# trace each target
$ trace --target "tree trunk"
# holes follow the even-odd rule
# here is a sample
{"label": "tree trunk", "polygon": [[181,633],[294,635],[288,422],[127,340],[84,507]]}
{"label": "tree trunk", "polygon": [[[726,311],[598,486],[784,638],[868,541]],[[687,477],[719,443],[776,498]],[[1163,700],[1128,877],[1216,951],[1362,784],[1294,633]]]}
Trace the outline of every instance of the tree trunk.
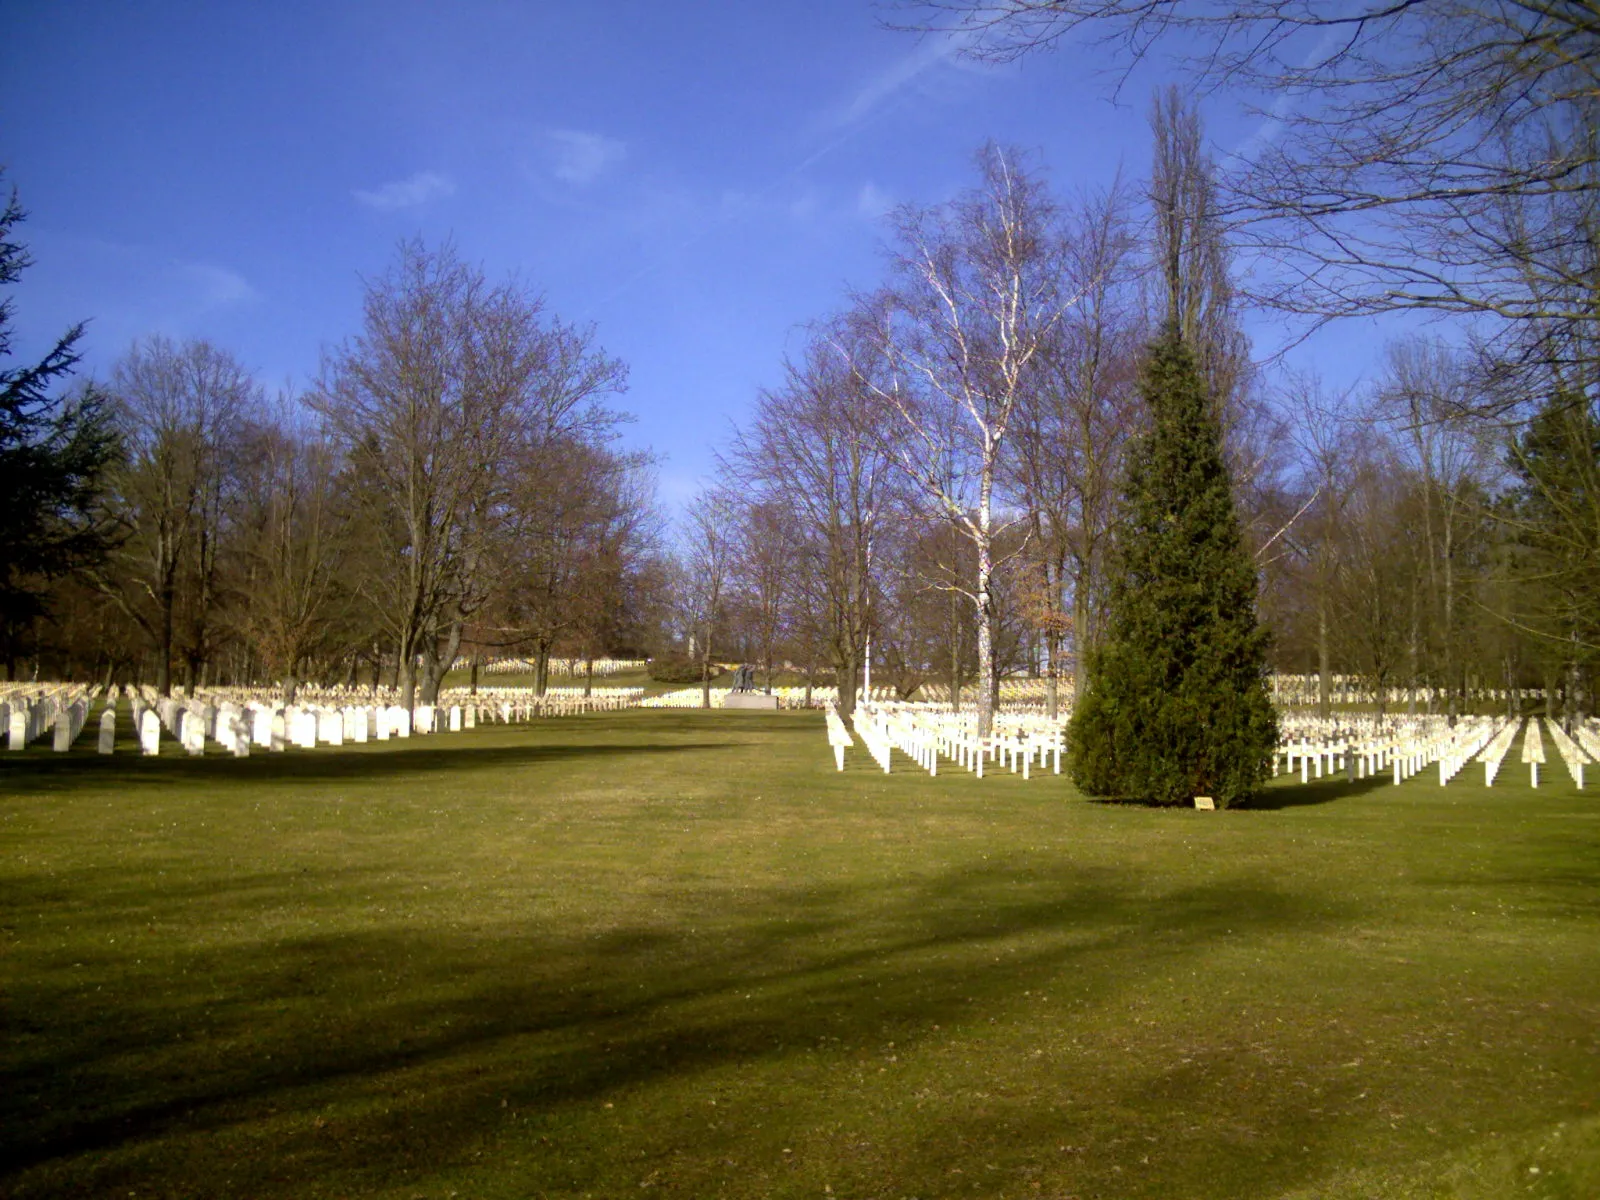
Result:
{"label": "tree trunk", "polygon": [[1081,563],[1073,598],[1073,634],[1076,652],[1074,657],[1073,672],[1074,704],[1081,702],[1087,679],[1087,659],[1093,643],[1093,620],[1091,596],[1090,569],[1087,560]]}
{"label": "tree trunk", "polygon": [[1411,606],[1409,640],[1409,648],[1408,715],[1414,715],[1416,708],[1416,696],[1418,687],[1420,670],[1419,651],[1419,604],[1415,582],[1411,592]]}
{"label": "tree trunk", "polygon": [[440,658],[432,639],[429,639],[422,652],[422,666],[419,693],[420,703],[435,707],[442,677]]}
{"label": "tree trunk", "polygon": [[1329,623],[1328,619],[1326,589],[1319,589],[1318,604],[1318,711],[1321,718],[1326,720],[1331,716]]}
{"label": "tree trunk", "polygon": [[854,712],[860,680],[860,663],[854,654],[841,654],[835,664],[839,698],[839,711],[841,716],[848,717]]}
{"label": "tree trunk", "polygon": [[422,703],[437,706],[439,693],[444,678],[453,666],[458,656],[462,637],[462,624],[458,619],[451,622],[446,639],[443,654],[439,653],[436,641],[432,638],[428,638],[424,659],[425,668]]}
{"label": "tree trunk", "polygon": [[1043,643],[1045,658],[1045,704],[1047,720],[1055,721],[1058,715],[1058,656],[1057,605],[1059,590],[1059,579],[1051,577],[1056,573],[1054,564],[1047,559],[1044,565],[1046,604],[1046,618]]}
{"label": "tree trunk", "polygon": [[408,637],[402,637],[397,646],[396,687],[399,694],[397,703],[408,712],[414,712],[416,706],[415,649]]}
{"label": "tree trunk", "polygon": [[1454,574],[1453,570],[1454,536],[1453,521],[1447,516],[1444,523],[1443,536],[1443,583],[1444,627],[1442,643],[1442,681],[1448,696],[1446,712],[1450,726],[1454,727],[1457,719],[1457,708],[1454,643]]}
{"label": "tree trunk", "polygon": [[992,732],[995,690],[997,686],[994,661],[992,615],[990,547],[985,542],[978,546],[977,629],[978,677],[977,696],[977,736],[986,739]]}
{"label": "tree trunk", "polygon": [[961,675],[961,643],[960,598],[953,590],[950,594],[950,690],[952,713],[958,713],[960,709]]}
{"label": "tree trunk", "polygon": [[157,659],[155,685],[158,695],[165,698],[171,695],[176,597],[171,579],[166,578],[156,595],[158,612],[153,630]]}

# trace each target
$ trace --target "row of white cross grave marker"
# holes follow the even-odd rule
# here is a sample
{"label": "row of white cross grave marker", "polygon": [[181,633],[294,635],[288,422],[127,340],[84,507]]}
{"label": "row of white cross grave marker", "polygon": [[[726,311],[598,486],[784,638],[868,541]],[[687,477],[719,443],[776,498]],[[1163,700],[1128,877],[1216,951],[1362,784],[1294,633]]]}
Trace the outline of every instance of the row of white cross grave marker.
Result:
{"label": "row of white cross grave marker", "polygon": [[[800,709],[837,704],[837,689],[833,687],[775,686],[761,694],[769,694],[776,698],[778,707],[784,709]],[[703,707],[705,693],[701,685],[658,694],[639,700],[638,707],[645,708],[695,709]],[[730,696],[736,694],[725,688],[712,688],[710,694],[710,708],[732,707],[727,703]],[[893,694],[889,689],[882,689],[884,696]]]}
{"label": "row of white cross grave marker", "polygon": [[[1493,785],[1502,761],[1524,728],[1522,762],[1530,767],[1530,784],[1539,786],[1539,768],[1547,762],[1539,717],[1527,721],[1488,717],[1459,718],[1453,727],[1441,716],[1332,721],[1287,715],[1280,721],[1280,743],[1274,756],[1274,775],[1299,771],[1302,783],[1341,771],[1351,780],[1387,773],[1396,784],[1437,763],[1440,785],[1448,784],[1471,760],[1484,764],[1484,785]],[[845,770],[845,755],[858,737],[876,764],[887,774],[892,770],[892,752],[898,749],[931,775],[937,775],[941,756],[983,778],[986,763],[1005,766],[1029,779],[1034,763],[1060,774],[1065,718],[1054,721],[1033,713],[997,713],[990,738],[979,739],[974,716],[928,705],[861,703],[853,715],[854,735],[833,705],[826,707],[827,735],[838,771]],[[1591,719],[1576,726],[1572,735],[1553,722],[1546,723],[1550,736],[1578,789],[1584,786],[1584,768],[1600,759],[1600,724]]]}
{"label": "row of white cross grave marker", "polygon": [[[1424,686],[1407,687],[1398,685],[1375,689],[1361,676],[1331,675],[1328,680],[1328,701],[1334,705],[1362,705],[1375,703],[1381,698],[1386,705],[1423,705],[1435,709],[1447,704],[1452,693],[1446,689]],[[1318,676],[1275,674],[1268,677],[1269,692],[1274,703],[1282,707],[1317,704],[1320,698],[1321,686]],[[1546,700],[1545,690],[1540,688],[1508,689],[1501,687],[1474,686],[1455,694],[1465,707],[1503,707],[1510,703],[1538,704]]]}
{"label": "row of white cross grave marker", "polygon": [[[191,755],[204,755],[209,741],[242,758],[254,747],[280,751],[290,746],[311,748],[474,728],[481,722],[521,722],[536,718],[615,710],[636,704],[640,689],[596,689],[596,695],[552,692],[540,697],[521,689],[483,689],[466,703],[422,705],[410,710],[398,705],[331,702],[336,698],[324,692],[321,703],[287,705],[265,696],[265,689],[203,689],[194,696],[158,697],[152,690],[133,687],[126,692],[142,754],[159,755],[164,733]],[[101,690],[80,685],[47,685],[37,690],[10,689],[0,700],[0,728],[5,731],[8,750],[21,750],[51,729],[56,752],[72,749]],[[98,752],[109,755],[116,749],[118,688],[107,691],[99,725]]]}
{"label": "row of white cross grave marker", "polygon": [[1571,736],[1559,724],[1535,718],[1463,717],[1452,727],[1443,716],[1395,718],[1352,726],[1311,718],[1287,718],[1280,721],[1281,739],[1273,770],[1291,772],[1298,766],[1302,783],[1342,770],[1350,780],[1388,772],[1396,784],[1421,772],[1426,766],[1437,764],[1439,785],[1444,786],[1474,760],[1484,767],[1483,785],[1491,786],[1519,733],[1524,735],[1520,761],[1530,769],[1530,785],[1538,787],[1540,769],[1547,761],[1542,730],[1547,728],[1559,756],[1579,790],[1584,787],[1584,769],[1600,758],[1600,726],[1592,718],[1576,725]]}
{"label": "row of white cross grave marker", "polygon": [[[861,702],[852,716],[854,731],[875,762],[886,774],[892,770],[892,754],[897,748],[930,774],[937,776],[941,756],[982,778],[987,764],[1002,766],[1029,779],[1035,764],[1060,775],[1065,718],[1051,719],[1035,713],[996,712],[989,738],[978,737],[975,714],[952,712],[946,708],[906,703]],[[826,708],[829,740],[838,770],[844,770],[844,753],[854,745],[851,733],[832,704]]]}

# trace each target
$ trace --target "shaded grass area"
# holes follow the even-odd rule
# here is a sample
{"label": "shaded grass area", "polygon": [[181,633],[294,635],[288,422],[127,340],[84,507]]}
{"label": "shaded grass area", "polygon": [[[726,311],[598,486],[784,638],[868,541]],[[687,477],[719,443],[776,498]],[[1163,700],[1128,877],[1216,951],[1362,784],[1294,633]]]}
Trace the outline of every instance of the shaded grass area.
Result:
{"label": "shaded grass area", "polygon": [[876,773],[861,754],[836,775],[818,715],[631,712],[336,750],[193,760],[34,751],[0,757],[4,961],[0,1192],[7,1195],[506,1196],[1592,1197],[1600,1182],[1600,796],[1508,773],[1496,787],[1325,783],[1274,786],[1256,811],[1208,814],[1088,804],[1057,779]]}

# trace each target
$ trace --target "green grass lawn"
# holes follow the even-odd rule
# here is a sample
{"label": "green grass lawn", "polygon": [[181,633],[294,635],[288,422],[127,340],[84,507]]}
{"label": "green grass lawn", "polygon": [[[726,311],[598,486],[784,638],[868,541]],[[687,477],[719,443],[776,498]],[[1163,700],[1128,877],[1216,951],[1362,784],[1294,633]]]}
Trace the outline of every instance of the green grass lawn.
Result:
{"label": "green grass lawn", "polygon": [[1600,790],[1579,793],[1559,768],[1534,792],[1514,755],[1491,791],[1475,765],[1456,783],[1274,785],[1258,812],[1153,811],[1087,803],[1058,779],[874,773],[863,753],[836,775],[818,714],[629,712],[338,750],[198,759],[94,756],[92,724],[81,752],[0,754],[4,952],[0,1196],[785,1197],[1600,1197]]}

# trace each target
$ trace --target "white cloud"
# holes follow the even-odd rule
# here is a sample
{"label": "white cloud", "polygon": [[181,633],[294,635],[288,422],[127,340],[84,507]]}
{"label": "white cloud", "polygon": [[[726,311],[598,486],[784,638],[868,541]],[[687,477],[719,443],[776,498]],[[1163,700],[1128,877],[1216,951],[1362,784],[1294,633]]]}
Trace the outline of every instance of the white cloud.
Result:
{"label": "white cloud", "polygon": [[574,130],[552,130],[546,136],[554,160],[552,170],[557,180],[577,186],[588,185],[626,156],[626,145],[622,141],[596,133]]}
{"label": "white cloud", "polygon": [[892,196],[873,182],[869,181],[861,187],[857,197],[856,210],[859,215],[870,220],[879,220],[894,208],[895,202]]}
{"label": "white cloud", "polygon": [[946,34],[928,34],[916,47],[873,76],[846,102],[835,108],[825,121],[828,126],[839,128],[855,125],[931,70],[943,64],[958,62],[960,53],[977,40],[976,34],[969,31],[957,31]]}
{"label": "white cloud", "polygon": [[177,274],[198,294],[201,305],[207,309],[257,300],[261,298],[259,292],[239,273],[226,268],[204,263],[181,263],[176,265]]}
{"label": "white cloud", "polygon": [[383,211],[388,211],[416,207],[434,199],[451,195],[455,192],[455,185],[448,177],[438,172],[429,170],[419,172],[404,180],[391,181],[371,190],[355,190],[353,194],[357,201],[369,207]]}
{"label": "white cloud", "polygon": [[808,188],[791,200],[787,207],[788,217],[800,222],[807,222],[818,216],[822,206],[822,200],[816,188]]}

